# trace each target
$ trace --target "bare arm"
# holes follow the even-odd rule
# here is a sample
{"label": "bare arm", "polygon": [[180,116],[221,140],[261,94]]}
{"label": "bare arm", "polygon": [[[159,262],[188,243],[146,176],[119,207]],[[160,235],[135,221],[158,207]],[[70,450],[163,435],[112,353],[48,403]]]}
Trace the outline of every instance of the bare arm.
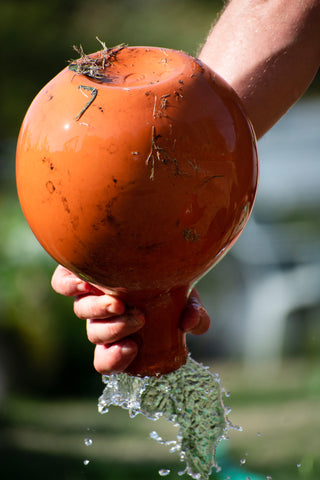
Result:
{"label": "bare arm", "polygon": [[258,139],[278,121],[278,120],[303,94],[311,83],[319,67],[320,53],[320,0],[232,0],[227,7],[210,33],[199,57],[226,80],[235,90],[242,100],[256,132]]}

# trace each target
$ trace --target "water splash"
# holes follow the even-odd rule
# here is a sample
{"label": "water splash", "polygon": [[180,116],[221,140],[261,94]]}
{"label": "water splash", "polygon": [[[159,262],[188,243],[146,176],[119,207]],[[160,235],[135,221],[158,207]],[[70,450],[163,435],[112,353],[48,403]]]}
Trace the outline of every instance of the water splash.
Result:
{"label": "water splash", "polygon": [[106,385],[103,393],[99,400],[99,413],[107,413],[110,405],[119,406],[128,410],[130,417],[141,414],[152,420],[156,420],[162,416],[180,428],[176,440],[165,441],[154,431],[149,435],[162,444],[170,446],[170,452],[179,452],[180,460],[185,462],[187,468],[178,474],[182,475],[186,473],[196,480],[207,480],[214,466],[218,472],[219,468],[215,461],[215,451],[218,443],[232,426],[227,417],[226,411],[222,398],[223,391],[218,374],[213,374],[201,364],[195,361],[189,356],[186,364],[174,372],[158,377],[135,377],[122,373],[103,377],[103,381]]}

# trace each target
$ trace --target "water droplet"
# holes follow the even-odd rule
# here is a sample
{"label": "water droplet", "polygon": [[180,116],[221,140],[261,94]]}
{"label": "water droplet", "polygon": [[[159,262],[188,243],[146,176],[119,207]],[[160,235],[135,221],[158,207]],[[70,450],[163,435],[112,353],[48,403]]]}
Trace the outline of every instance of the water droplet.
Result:
{"label": "water droplet", "polygon": [[98,409],[99,413],[104,414],[105,414],[109,412],[109,408],[108,407],[103,405],[102,402],[101,402],[98,407]]}
{"label": "water droplet", "polygon": [[260,438],[262,437],[262,434],[259,432],[257,432],[257,437]]}
{"label": "water droplet", "polygon": [[229,391],[225,391],[224,393],[225,397],[229,398],[231,394],[230,393]]}
{"label": "water droplet", "polygon": [[266,478],[266,480],[272,480],[272,477],[268,475]]}
{"label": "water droplet", "polygon": [[83,461],[83,463],[86,467],[90,462],[90,460],[87,459]]}
{"label": "water droplet", "polygon": [[297,463],[297,468],[300,468],[301,467],[301,463]]}
{"label": "water droplet", "polygon": [[240,460],[240,464],[243,465],[247,462],[247,452]]}
{"label": "water droplet", "polygon": [[158,472],[160,476],[166,476],[170,474],[170,469],[160,469]]}
{"label": "water droplet", "polygon": [[180,448],[180,445],[176,444],[174,446],[170,448],[169,453],[174,453],[180,450],[181,446]]}
{"label": "water droplet", "polygon": [[84,442],[86,446],[91,446],[93,444],[93,440],[91,438],[87,437],[84,439]]}

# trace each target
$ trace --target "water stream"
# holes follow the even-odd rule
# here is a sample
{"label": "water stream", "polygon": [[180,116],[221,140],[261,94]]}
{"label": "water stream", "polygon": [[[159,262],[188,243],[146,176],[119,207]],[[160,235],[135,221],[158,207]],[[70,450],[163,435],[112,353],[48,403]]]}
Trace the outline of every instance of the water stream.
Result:
{"label": "water stream", "polygon": [[[103,376],[103,381],[106,386],[99,400],[99,413],[107,413],[110,405],[119,406],[129,411],[130,418],[140,413],[155,421],[162,416],[178,427],[179,431],[176,439],[164,440],[154,431],[149,435],[160,443],[168,446],[171,453],[178,452],[181,461],[185,463],[185,467],[178,475],[187,474],[198,480],[208,480],[213,467],[219,470],[215,460],[215,451],[218,443],[232,427],[227,417],[227,410],[223,403],[223,390],[218,374],[212,374],[208,368],[197,362],[189,356],[186,364],[174,372],[158,377],[134,377],[124,373]],[[158,473],[163,477],[171,472],[167,469],[163,469]]]}

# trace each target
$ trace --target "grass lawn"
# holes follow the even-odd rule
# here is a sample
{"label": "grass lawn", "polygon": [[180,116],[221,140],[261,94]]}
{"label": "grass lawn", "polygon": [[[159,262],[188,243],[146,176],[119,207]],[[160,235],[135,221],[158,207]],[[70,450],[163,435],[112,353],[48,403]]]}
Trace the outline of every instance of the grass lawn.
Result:
{"label": "grass lawn", "polygon": [[[127,412],[117,408],[111,408],[108,414],[100,415],[97,411],[97,399],[66,399],[54,400],[15,396],[7,399],[2,407],[1,416],[0,445],[1,479],[92,480],[114,480],[159,479],[158,469],[169,468],[172,472],[166,479],[180,478],[177,474],[182,467],[175,455],[168,453],[168,447],[159,445],[148,436],[151,431],[156,430],[164,436],[173,439],[176,435],[176,429],[164,420],[153,422],[141,416],[129,420]],[[301,362],[285,363],[276,373],[267,367],[250,373],[237,365],[219,364],[212,366],[212,371],[219,371],[224,386],[232,393],[224,402],[232,408],[230,418],[234,425],[241,425],[242,432],[232,431],[229,439],[221,444],[218,461],[223,467],[219,476],[213,474],[212,478],[236,480],[251,480],[272,478],[272,480],[320,480],[320,364],[311,366]]]}

